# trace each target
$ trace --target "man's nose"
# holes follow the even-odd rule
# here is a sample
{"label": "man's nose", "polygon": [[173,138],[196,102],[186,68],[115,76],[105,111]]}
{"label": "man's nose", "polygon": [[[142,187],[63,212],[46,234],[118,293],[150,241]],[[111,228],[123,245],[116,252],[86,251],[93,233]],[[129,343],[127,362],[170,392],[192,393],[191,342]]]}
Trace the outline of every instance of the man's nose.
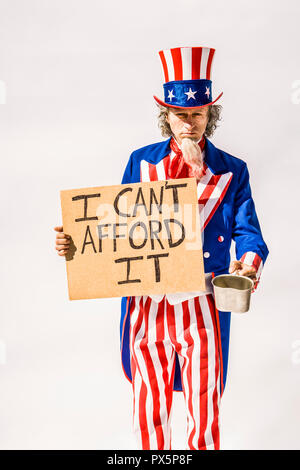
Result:
{"label": "man's nose", "polygon": [[196,117],[192,115],[187,115],[189,116],[186,116],[185,122],[191,126],[195,124],[194,123],[196,119]]}
{"label": "man's nose", "polygon": [[193,122],[192,118],[187,118],[185,121],[185,126],[188,128],[192,128],[193,126]]}

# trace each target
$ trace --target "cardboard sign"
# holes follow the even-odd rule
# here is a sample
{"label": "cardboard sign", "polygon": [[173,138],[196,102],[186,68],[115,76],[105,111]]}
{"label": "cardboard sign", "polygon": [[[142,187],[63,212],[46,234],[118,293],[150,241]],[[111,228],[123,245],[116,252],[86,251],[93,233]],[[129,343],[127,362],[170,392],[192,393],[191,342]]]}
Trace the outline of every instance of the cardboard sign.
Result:
{"label": "cardboard sign", "polygon": [[195,177],[177,180],[157,181],[61,191],[61,201],[64,232],[72,236],[72,242],[66,259],[69,295],[70,300],[81,299],[198,291],[205,289],[204,269],[202,251],[202,244]]}

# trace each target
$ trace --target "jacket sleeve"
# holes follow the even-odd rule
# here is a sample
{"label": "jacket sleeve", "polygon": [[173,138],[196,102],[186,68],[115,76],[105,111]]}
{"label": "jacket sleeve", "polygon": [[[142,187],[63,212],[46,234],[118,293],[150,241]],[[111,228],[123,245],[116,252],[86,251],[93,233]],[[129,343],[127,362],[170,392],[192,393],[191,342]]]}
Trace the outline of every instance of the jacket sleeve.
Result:
{"label": "jacket sleeve", "polygon": [[[236,255],[237,259],[255,268],[257,272],[256,276],[258,281],[259,281],[262,270],[269,252],[266,244],[263,239],[252,196],[249,179],[249,172],[246,164],[244,161],[239,177],[239,184],[235,199],[233,229],[232,237],[236,244]],[[255,287],[256,289],[258,282]]]}
{"label": "jacket sleeve", "polygon": [[122,184],[130,184],[132,179],[132,169],[133,171],[132,164],[133,160],[132,157],[132,153],[129,158],[128,162],[125,169],[121,183]]}

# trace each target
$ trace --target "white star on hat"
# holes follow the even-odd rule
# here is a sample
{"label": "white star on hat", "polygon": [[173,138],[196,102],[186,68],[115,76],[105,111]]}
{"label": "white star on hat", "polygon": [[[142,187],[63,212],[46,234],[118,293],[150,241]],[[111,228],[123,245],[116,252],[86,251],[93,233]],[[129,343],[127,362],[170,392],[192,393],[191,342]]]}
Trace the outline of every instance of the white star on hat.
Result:
{"label": "white star on hat", "polygon": [[210,95],[210,91],[208,87],[206,87],[206,90],[205,95],[207,95],[208,99]]}
{"label": "white star on hat", "polygon": [[175,95],[173,94],[173,90],[169,91],[168,92],[168,98],[171,102],[173,97],[174,99]]}
{"label": "white star on hat", "polygon": [[194,95],[198,92],[196,91],[192,91],[190,87],[189,90],[190,91],[183,93],[187,95],[187,100],[190,100],[188,99],[193,98],[195,101],[196,99]]}

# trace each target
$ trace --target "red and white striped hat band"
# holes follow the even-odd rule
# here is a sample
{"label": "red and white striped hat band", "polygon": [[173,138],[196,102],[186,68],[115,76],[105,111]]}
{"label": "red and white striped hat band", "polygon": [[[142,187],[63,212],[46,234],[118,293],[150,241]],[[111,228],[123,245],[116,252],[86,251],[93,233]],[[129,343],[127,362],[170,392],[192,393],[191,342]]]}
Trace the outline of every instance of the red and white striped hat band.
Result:
{"label": "red and white striped hat band", "polygon": [[159,54],[163,70],[165,81],[164,87],[165,95],[165,102],[154,96],[155,100],[160,104],[165,106],[189,108],[200,107],[215,103],[222,95],[222,92],[213,102],[211,94],[211,70],[215,49],[204,47],[182,47],[159,51]]}

